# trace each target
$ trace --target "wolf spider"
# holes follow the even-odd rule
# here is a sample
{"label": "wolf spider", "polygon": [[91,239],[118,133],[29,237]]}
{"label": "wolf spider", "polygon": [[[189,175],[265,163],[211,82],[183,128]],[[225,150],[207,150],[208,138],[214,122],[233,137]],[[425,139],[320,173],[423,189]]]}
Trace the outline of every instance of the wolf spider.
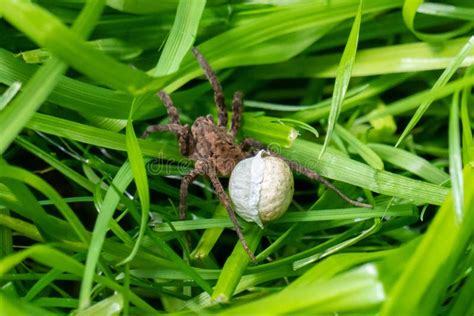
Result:
{"label": "wolf spider", "polygon": [[[241,243],[251,260],[255,262],[255,256],[246,241],[241,230],[230,200],[218,178],[219,176],[228,177],[238,162],[255,154],[256,149],[266,149],[264,145],[254,139],[246,138],[239,145],[235,141],[236,135],[240,126],[243,107],[243,95],[240,91],[235,92],[232,102],[232,117],[230,129],[227,129],[228,117],[221,85],[209,64],[196,47],[192,51],[214,91],[214,99],[218,109],[218,121],[216,125],[212,116],[198,117],[191,126],[181,124],[177,110],[168,94],[162,90],[158,94],[166,108],[170,123],[165,125],[151,125],[145,131],[142,137],[146,137],[150,134],[156,132],[171,132],[177,135],[180,153],[196,162],[193,170],[182,178],[180,189],[180,198],[179,215],[181,220],[186,217],[186,200],[190,183],[199,175],[206,175],[210,180],[220,201],[224,204]],[[300,173],[313,180],[319,181],[339,195],[342,199],[355,206],[371,208],[371,205],[358,202],[349,198],[327,180],[315,172],[291,160],[269,151],[271,155],[277,156],[287,162],[291,169]]]}

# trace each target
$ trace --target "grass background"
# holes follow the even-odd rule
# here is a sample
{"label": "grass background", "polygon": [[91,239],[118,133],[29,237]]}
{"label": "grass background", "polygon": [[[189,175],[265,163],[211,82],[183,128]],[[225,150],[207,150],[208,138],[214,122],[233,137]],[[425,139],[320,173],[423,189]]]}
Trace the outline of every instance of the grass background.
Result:
{"label": "grass background", "polygon": [[[137,315],[161,313],[286,314],[290,313],[412,315],[473,315],[474,151],[472,140],[474,65],[473,37],[474,7],[471,1],[453,0],[444,3],[382,0],[307,1],[141,0],[120,1],[50,0],[24,1],[0,0],[0,92],[0,315],[41,315],[74,313],[78,315]],[[174,136],[160,133],[146,140],[136,139],[148,125],[167,122],[164,108],[154,94],[162,88],[171,93],[185,123],[191,124],[197,116],[216,113],[211,90],[189,49],[196,45],[218,73],[229,101],[233,92],[240,89],[246,94],[244,122],[238,138],[253,137],[332,180],[343,192],[376,205],[374,209],[351,208],[331,192],[297,175],[295,197],[286,216],[262,229],[241,221],[248,242],[256,252],[258,265],[252,265],[230,228],[231,224],[206,179],[198,179],[190,189],[188,220],[178,222],[179,177],[193,166],[179,154]]]}

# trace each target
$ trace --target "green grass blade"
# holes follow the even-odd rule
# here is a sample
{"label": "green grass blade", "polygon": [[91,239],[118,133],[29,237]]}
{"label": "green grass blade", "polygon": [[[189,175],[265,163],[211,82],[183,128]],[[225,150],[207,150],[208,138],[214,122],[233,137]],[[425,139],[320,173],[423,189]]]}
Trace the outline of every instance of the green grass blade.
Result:
{"label": "green grass blade", "polygon": [[[466,87],[462,90],[461,103],[461,109],[460,113],[462,125],[462,147],[463,163],[466,164],[469,162],[474,160],[474,156],[473,138],[470,120],[470,116],[468,107],[469,99],[471,92],[471,87]],[[472,76],[474,73],[474,68],[470,67],[466,72],[465,77]]]}
{"label": "green grass blade", "polygon": [[384,165],[382,160],[370,147],[363,143],[348,131],[341,126],[336,124],[335,129],[336,133],[343,139],[366,161],[368,165],[378,170],[384,170]]}
{"label": "green grass blade", "polygon": [[85,229],[78,217],[61,196],[53,187],[40,177],[20,168],[4,165],[2,165],[2,177],[8,177],[8,178],[23,182],[34,188],[48,197],[54,204],[71,226],[81,241],[88,243],[89,238]]}
{"label": "green grass blade", "polygon": [[[238,240],[231,254],[227,259],[222,269],[211,297],[215,301],[223,303],[228,302],[233,295],[236,288],[241,278],[244,271],[250,262],[250,258]],[[262,235],[262,229],[256,225],[252,225],[246,233],[245,237],[249,247],[254,252]]]}
{"label": "green grass blade", "polygon": [[449,143],[449,167],[451,182],[454,207],[455,212],[458,219],[460,222],[462,220],[464,211],[463,208],[464,194],[462,165],[461,142],[459,128],[459,92],[454,94],[451,106],[449,118],[449,129],[448,133]]}
{"label": "green grass blade", "polygon": [[449,175],[431,164],[430,162],[423,158],[407,151],[387,145],[381,144],[367,144],[373,150],[384,160],[395,166],[406,170],[420,177],[425,180],[438,185],[441,185],[445,183],[449,180]]}
{"label": "green grass blade", "polygon": [[378,193],[403,198],[418,204],[429,203],[440,205],[444,200],[449,191],[445,188],[421,181],[415,180],[389,172],[377,170],[365,164],[355,161],[344,156],[339,153],[329,151],[319,160],[314,157],[318,157],[321,150],[321,145],[297,139],[290,149],[283,149],[282,155],[297,161],[315,171],[325,177],[365,188]]}
{"label": "green grass blade", "polygon": [[[474,227],[474,170],[469,164],[465,167],[463,176],[465,193],[464,198],[464,216],[460,221],[453,207],[453,197],[451,192],[439,210],[417,248],[407,263],[401,274],[397,276],[389,297],[385,302],[381,310],[381,315],[429,315],[434,313],[434,309],[450,284],[449,277],[455,268],[457,263],[462,257],[472,237],[472,227]],[[428,291],[431,296],[429,300],[425,298]]]}
{"label": "green grass blade", "polygon": [[150,206],[150,200],[147,174],[142,154],[134,129],[133,130],[132,118],[134,111],[137,106],[137,102],[135,100],[131,110],[128,122],[127,122],[125,142],[128,158],[140,201],[141,211],[141,217],[139,233],[132,251],[128,257],[118,264],[121,265],[128,263],[134,258],[140,246],[148,223]]}
{"label": "green grass blade", "polygon": [[111,186],[108,189],[103,202],[102,207],[95,223],[93,232],[87,256],[83,279],[81,286],[79,300],[79,308],[82,309],[87,308],[91,302],[91,294],[93,283],[93,279],[104,242],[106,234],[109,229],[109,224],[120,199],[119,193],[125,190],[133,179],[132,172],[129,164],[125,163],[116,174]]}
{"label": "green grass blade", "polygon": [[0,314],[5,315],[25,316],[36,315],[53,316],[58,314],[51,312],[46,309],[41,308],[25,302],[16,298],[11,297],[6,295],[3,290],[0,290],[0,302],[2,302],[0,305]]}
{"label": "green grass blade", "polygon": [[[125,151],[125,135],[118,133],[71,121],[43,114],[36,113],[27,125],[27,127],[37,131],[79,141],[84,143],[121,151]],[[182,158],[178,151],[177,145],[169,142],[162,141],[138,140],[142,149],[143,154],[147,156],[161,157],[167,159],[172,159],[177,161]]]}
{"label": "green grass blade", "polygon": [[[474,45],[474,35],[468,41],[453,60],[450,63],[433,86],[432,90],[439,88],[446,85],[455,72],[461,65],[465,59],[471,51]],[[429,99],[419,106],[416,112],[413,116],[400,137],[397,142],[395,146],[396,147],[401,143],[412,130],[414,128],[433,101]]]}
{"label": "green grass blade", "polygon": [[362,1],[361,1],[348,39],[339,64],[335,82],[331,105],[331,110],[329,115],[327,132],[322,149],[319,156],[321,158],[331,140],[332,134],[337,122],[338,117],[342,106],[352,73],[353,66],[357,50],[358,41],[362,11]]}
{"label": "green grass blade", "polygon": [[0,112],[5,108],[16,95],[21,88],[22,83],[18,81],[14,81],[8,88],[0,97]]}
{"label": "green grass blade", "polygon": [[[396,205],[387,209],[384,207],[375,207],[374,209],[356,208],[321,209],[313,211],[299,212],[288,212],[275,222],[275,224],[290,223],[315,222],[320,221],[354,219],[365,219],[389,216],[416,216],[416,213],[411,205]],[[170,224],[166,223],[159,224],[154,227],[154,231],[159,232],[171,232],[174,230],[178,231],[197,230],[202,229],[232,227],[232,223],[229,218],[213,218],[211,219],[197,219],[171,222]],[[169,227],[171,223],[173,228]]]}
{"label": "green grass blade", "polygon": [[[83,265],[69,256],[49,246],[43,245],[36,245],[1,260],[0,261],[0,276],[2,276],[9,270],[20,263],[27,258],[31,257],[36,261],[47,266],[60,269],[62,271],[68,272],[81,277],[84,270]],[[127,294],[132,302],[148,313],[154,313],[156,310],[132,292],[128,292]],[[100,276],[94,274],[94,279],[102,283],[106,286],[121,293],[125,292],[122,286],[121,286],[114,281],[104,277]]]}
{"label": "green grass blade", "polygon": [[[133,99],[131,95],[108,89],[65,76],[61,76],[55,88],[48,97],[48,101],[66,108],[74,110],[82,113],[84,112],[101,116],[122,119],[127,119]],[[29,80],[39,68],[33,65],[27,65],[17,58],[11,52],[0,48],[0,82],[9,85],[16,81],[25,82]],[[161,115],[165,113],[165,109],[157,97],[151,95],[136,114],[137,116],[150,115]]]}
{"label": "green grass blade", "polygon": [[[359,2],[354,0],[340,3],[308,2],[290,4],[286,10],[273,12],[263,18],[244,24],[218,35],[199,45],[199,49],[210,63],[214,70],[241,65],[268,64],[287,60],[301,52],[319,38],[328,32],[337,23],[354,16]],[[146,91],[155,91],[166,84],[166,91],[174,91],[192,79],[201,75],[202,71],[189,53],[183,61],[179,71],[169,78],[157,78],[146,87]],[[366,0],[363,7],[364,13],[376,12],[401,6],[401,1],[375,0]],[[288,43],[283,50],[281,43]]]}
{"label": "green grass blade", "polygon": [[[438,45],[420,42],[396,44],[358,50],[352,71],[352,77],[362,77],[376,75],[383,75],[401,73],[408,74],[431,70],[445,69],[466,43],[468,38],[464,37],[450,40]],[[298,57],[284,63],[269,66],[265,65],[252,67],[251,73],[258,78],[267,79],[301,78],[334,78],[338,69],[339,53],[332,53],[332,54]],[[474,64],[474,51],[471,51],[460,67],[464,67]]]}
{"label": "green grass blade", "polygon": [[474,8],[456,6],[449,4],[427,2],[423,3],[418,7],[417,12],[420,13],[439,16],[443,17],[447,17],[455,19],[459,19],[469,21],[474,21]]}
{"label": "green grass blade", "polygon": [[[4,136],[0,140],[0,154],[4,152],[10,144],[41,105],[47,98],[58,82],[59,78],[67,69],[67,65],[57,58],[51,58],[44,66],[39,69],[27,83],[22,92],[4,111],[0,112],[0,129],[4,131]],[[105,0],[99,1],[89,1],[79,17],[74,24],[71,33],[79,38],[88,36],[95,25],[105,5]],[[4,16],[8,19],[9,14],[13,14],[13,20],[18,21],[22,20],[25,22],[29,19],[20,13],[22,11],[20,2],[11,3],[11,8],[7,3],[3,4],[0,10],[5,9]],[[19,17],[14,15],[19,13]]]}
{"label": "green grass blade", "polygon": [[175,252],[169,245],[156,235],[152,233],[148,234],[152,240],[157,244],[158,244],[170,260],[174,262],[175,266],[185,273],[189,277],[190,277],[208,294],[212,294],[212,288],[196,271],[193,267],[189,266],[190,265],[175,253]]}
{"label": "green grass blade", "polygon": [[0,10],[0,14],[3,14],[4,18],[27,35],[40,46],[49,50],[63,61],[67,63],[72,67],[96,80],[113,88],[134,93],[151,80],[145,73],[115,61],[110,57],[96,50],[89,45],[76,34],[70,30],[59,20],[47,11],[27,1],[23,1],[5,0]]}
{"label": "green grass blade", "polygon": [[174,23],[159,60],[155,68],[150,71],[149,74],[155,77],[167,75],[177,71],[184,57],[191,47],[194,42],[204,8],[206,4],[206,0],[180,0],[178,6]]}
{"label": "green grass blade", "polygon": [[[402,11],[404,21],[409,30],[419,38],[422,40],[430,42],[431,41],[440,41],[448,39],[462,34],[472,29],[472,23],[467,23],[456,29],[442,33],[438,34],[429,34],[418,31],[415,28],[415,17],[417,12],[421,12],[425,13],[430,14],[433,9],[433,7],[437,7],[437,11],[446,11],[446,14],[452,15],[454,11],[455,6],[445,5],[440,4],[436,6],[438,4],[423,4],[424,0],[405,0]],[[430,5],[432,5],[430,9]]]}
{"label": "green grass blade", "polygon": [[383,108],[376,109],[365,115],[357,119],[356,122],[365,122],[372,119],[384,117],[388,115],[398,115],[409,111],[418,107],[419,104],[424,102],[427,100],[433,101],[447,96],[461,89],[474,85],[474,75],[471,75],[451,82],[443,86],[433,89],[420,92],[409,96],[409,97],[398,100],[390,104]]}
{"label": "green grass blade", "polygon": [[124,307],[124,296],[121,294],[115,294],[107,298],[103,299],[99,302],[91,306],[86,309],[76,312],[75,315],[80,316],[85,316],[106,315],[115,316],[120,314]]}

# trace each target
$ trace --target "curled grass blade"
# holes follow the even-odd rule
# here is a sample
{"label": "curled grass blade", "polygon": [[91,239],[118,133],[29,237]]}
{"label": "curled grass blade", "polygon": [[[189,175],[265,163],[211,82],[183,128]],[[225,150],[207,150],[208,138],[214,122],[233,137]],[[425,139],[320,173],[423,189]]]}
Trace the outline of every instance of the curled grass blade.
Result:
{"label": "curled grass blade", "polygon": [[353,66],[357,50],[359,33],[362,13],[362,0],[361,0],[349,37],[346,44],[338,67],[331,104],[331,110],[329,114],[327,132],[322,149],[319,155],[319,159],[322,157],[331,139],[333,131],[336,125],[337,121],[346,93],[352,73]]}
{"label": "curled grass blade", "polygon": [[[419,10],[420,6],[424,5],[424,8],[421,8],[421,12],[426,11],[423,13],[430,13],[430,4],[428,4],[428,9],[423,0],[405,0],[403,6],[402,10],[403,16],[404,21],[409,30],[419,38],[419,39],[430,42],[431,41],[442,41],[457,36],[466,32],[472,29],[473,24],[469,22],[454,30],[443,33],[435,34],[429,34],[421,32],[416,30],[414,25],[415,23],[415,18],[416,14]],[[438,7],[439,12],[440,11],[444,10],[450,13],[452,13],[454,6],[449,6],[440,4]]]}

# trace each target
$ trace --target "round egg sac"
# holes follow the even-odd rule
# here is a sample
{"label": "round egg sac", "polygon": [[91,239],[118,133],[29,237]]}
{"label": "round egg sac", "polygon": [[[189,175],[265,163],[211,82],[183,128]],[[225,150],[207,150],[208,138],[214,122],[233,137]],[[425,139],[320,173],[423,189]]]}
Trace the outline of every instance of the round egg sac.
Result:
{"label": "round egg sac", "polygon": [[292,173],[285,161],[277,157],[271,156],[265,156],[265,151],[260,151],[256,156],[240,161],[235,167],[231,175],[229,183],[229,192],[237,214],[247,221],[256,223],[262,227],[264,223],[272,221],[282,216],[286,211],[291,203],[294,191],[294,182]]}

